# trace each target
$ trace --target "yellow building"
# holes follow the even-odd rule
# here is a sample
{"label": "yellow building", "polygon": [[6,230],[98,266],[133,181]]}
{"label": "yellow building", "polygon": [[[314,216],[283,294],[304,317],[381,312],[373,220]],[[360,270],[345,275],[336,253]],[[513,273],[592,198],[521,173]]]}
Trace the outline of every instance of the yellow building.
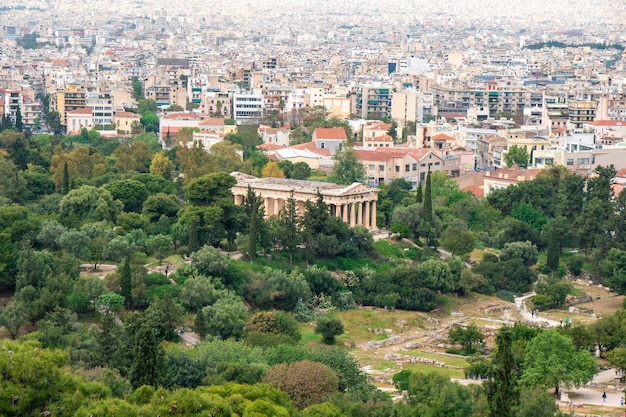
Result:
{"label": "yellow building", "polygon": [[116,112],[113,121],[115,125],[117,131],[126,134],[132,133],[133,122],[140,123],[141,117],[140,115],[130,112]]}
{"label": "yellow building", "polygon": [[53,101],[53,107],[59,114],[62,125],[66,125],[66,113],[75,110],[86,107],[86,90],[81,86],[77,84],[67,84],[63,90],[57,92]]}

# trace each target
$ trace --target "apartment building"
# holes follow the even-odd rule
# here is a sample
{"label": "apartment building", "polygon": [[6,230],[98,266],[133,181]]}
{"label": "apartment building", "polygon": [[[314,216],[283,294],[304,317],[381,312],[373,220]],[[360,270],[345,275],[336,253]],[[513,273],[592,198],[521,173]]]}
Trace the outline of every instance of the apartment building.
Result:
{"label": "apartment building", "polygon": [[387,86],[359,86],[356,91],[355,112],[359,117],[367,119],[387,117],[391,115],[391,96],[392,98],[391,87]]}
{"label": "apartment building", "polygon": [[18,109],[23,121],[24,115],[24,98],[20,90],[14,90],[0,89],[0,99],[2,99],[4,103],[3,115],[8,116],[14,124],[15,122]]}
{"label": "apartment building", "polygon": [[232,116],[237,122],[237,123],[258,121],[263,117],[264,101],[264,96],[261,94],[238,93],[233,95]]}
{"label": "apartment building", "polygon": [[113,125],[113,100],[111,95],[107,93],[87,92],[85,96],[85,106],[93,110],[93,125],[98,129],[103,129],[106,127]]}
{"label": "apartment building", "polygon": [[366,172],[368,185],[377,186],[381,184],[388,184],[397,179],[403,179],[415,186],[419,183],[425,183],[426,177],[429,170],[432,172],[439,171],[445,172],[444,162],[442,158],[429,150],[404,149],[395,148],[391,149],[386,148],[364,149],[355,149],[358,158],[363,164]]}
{"label": "apartment building", "polygon": [[59,113],[61,124],[67,126],[66,115],[69,112],[86,107],[86,101],[87,89],[79,84],[66,84],[64,88],[58,91],[53,96],[50,104],[51,108]]}
{"label": "apartment building", "polygon": [[585,124],[596,120],[596,115],[598,104],[596,101],[588,100],[568,100],[569,121],[569,125],[579,130]]}

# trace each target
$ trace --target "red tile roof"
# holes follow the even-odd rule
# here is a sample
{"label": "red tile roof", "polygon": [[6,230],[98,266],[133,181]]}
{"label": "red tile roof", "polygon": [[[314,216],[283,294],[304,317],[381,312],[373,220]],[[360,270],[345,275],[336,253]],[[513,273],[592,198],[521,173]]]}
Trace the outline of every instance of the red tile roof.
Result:
{"label": "red tile roof", "polygon": [[207,118],[199,123],[199,125],[216,125],[221,126],[225,125],[224,120],[223,118]]}
{"label": "red tile roof", "polygon": [[313,136],[317,139],[330,139],[347,140],[347,137],[344,128],[316,128],[314,132],[313,131]]}
{"label": "red tile roof", "polygon": [[614,120],[598,120],[591,122],[585,124],[587,124],[596,127],[611,127],[622,126],[626,126],[626,122]]}
{"label": "red tile roof", "polygon": [[393,142],[393,138],[390,136],[386,134],[382,135],[380,135],[373,138],[366,137],[364,140],[366,142],[371,141],[375,141],[377,142],[382,141],[389,142]]}
{"label": "red tile roof", "polygon": [[131,118],[140,119],[141,117],[141,115],[135,113],[129,112],[115,112],[115,117],[126,118]]}
{"label": "red tile roof", "polygon": [[169,119],[190,120],[194,120],[201,119],[201,115],[193,113],[175,112],[171,112],[173,113],[168,113],[162,116],[163,119]]}
{"label": "red tile roof", "polygon": [[257,149],[265,151],[272,151],[278,149],[286,148],[288,146],[284,145],[280,145],[269,143],[265,143],[258,146],[257,145]]}
{"label": "red tile roof", "polygon": [[431,138],[433,141],[453,141],[456,140],[452,137],[443,133],[441,133],[436,135]]}
{"label": "red tile roof", "polygon": [[93,109],[91,108],[80,108],[70,111],[68,111],[67,114],[72,115],[82,115],[80,114],[88,115],[92,115],[93,111]]}

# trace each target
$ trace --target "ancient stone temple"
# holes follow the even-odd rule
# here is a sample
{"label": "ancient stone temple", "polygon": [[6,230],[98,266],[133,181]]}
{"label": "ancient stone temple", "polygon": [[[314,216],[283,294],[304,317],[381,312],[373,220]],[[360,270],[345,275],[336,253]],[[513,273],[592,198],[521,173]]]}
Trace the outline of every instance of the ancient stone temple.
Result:
{"label": "ancient stone temple", "polygon": [[238,182],[232,187],[232,191],[236,205],[241,205],[247,193],[248,185],[259,196],[263,199],[266,216],[277,215],[292,194],[297,204],[299,213],[303,214],[305,209],[304,202],[309,201],[316,201],[318,191],[330,209],[330,214],[339,218],[351,226],[362,225],[372,230],[376,230],[376,207],[378,190],[359,183],[354,183],[348,186],[325,182],[274,178],[259,178],[238,172],[230,173]]}

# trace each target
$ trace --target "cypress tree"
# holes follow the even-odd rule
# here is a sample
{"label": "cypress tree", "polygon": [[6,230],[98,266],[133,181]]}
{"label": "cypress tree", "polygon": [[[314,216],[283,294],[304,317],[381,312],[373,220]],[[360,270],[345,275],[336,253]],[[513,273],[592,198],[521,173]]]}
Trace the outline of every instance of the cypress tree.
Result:
{"label": "cypress tree", "polygon": [[128,307],[131,305],[132,293],[132,277],[130,265],[130,257],[127,257],[125,260],[120,273],[120,279],[121,295],[125,297],[126,306]]}
{"label": "cypress tree", "polygon": [[255,256],[257,251],[257,246],[262,232],[264,213],[264,209],[261,208],[262,201],[248,185],[247,195],[244,198],[244,208],[245,220],[247,221],[248,237],[248,256],[251,258]]}
{"label": "cypress tree", "polygon": [[516,406],[519,402],[519,392],[517,388],[518,368],[512,348],[513,342],[513,333],[511,327],[503,327],[496,336],[496,343],[497,349],[494,354],[492,361],[493,369],[491,377],[487,382],[486,387],[488,401],[489,405],[489,417],[512,417],[512,407]]}
{"label": "cypress tree", "polygon": [[196,333],[202,338],[204,338],[208,332],[206,316],[202,310],[203,309],[201,309],[197,311],[194,323]]}
{"label": "cypress tree", "polygon": [[423,192],[421,182],[418,185],[417,189],[416,198],[416,202],[418,203],[422,203],[423,201]]}
{"label": "cypress tree", "polygon": [[65,160],[63,174],[63,179],[61,193],[64,195],[68,193],[70,189],[69,172],[68,164]]}
{"label": "cypress tree", "polygon": [[152,326],[147,323],[143,323],[135,336],[135,340],[133,348],[133,361],[130,369],[129,378],[131,383],[134,388],[138,388],[144,385],[156,386],[158,381],[158,375],[160,360],[160,352],[156,335],[156,330]]}
{"label": "cypress tree", "polygon": [[21,111],[19,105],[16,111],[16,118],[15,125],[16,129],[18,132],[22,132],[23,130],[23,123]]}
{"label": "cypress tree", "polygon": [[427,176],[424,194],[424,198],[423,215],[425,221],[432,227],[433,219],[432,203],[431,186],[431,174],[429,169]]}
{"label": "cypress tree", "polygon": [[189,225],[189,252],[191,253],[197,251],[199,248],[199,241],[197,221],[196,220],[192,220]]}

